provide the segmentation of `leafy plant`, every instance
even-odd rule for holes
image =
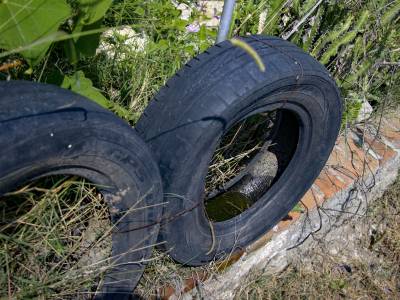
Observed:
[[[199,32],[188,32],[186,28],[194,18],[187,21],[179,18],[181,13],[169,0],[157,1],[147,1],[145,6],[142,1],[134,0],[130,1],[90,0],[48,1],[45,6],[43,0],[17,0],[16,6],[24,10],[28,6],[41,13],[34,13],[30,10],[24,11],[24,18],[31,20],[37,15],[44,15],[51,11],[53,2],[58,5],[62,2],[66,9],[63,18],[55,19],[52,29],[48,30],[49,18],[43,18],[43,34],[31,36],[26,41],[17,43],[11,38],[14,33],[25,35],[24,31],[14,24],[10,36],[12,43],[0,45],[0,58],[0,62],[25,61],[28,65],[18,63],[19,67],[10,72],[11,78],[17,79],[22,78],[57,84],[88,97],[117,114],[128,121],[135,122],[150,98],[183,63],[212,44],[216,33],[201,26]],[[144,51],[131,51],[120,41],[116,30],[114,44],[120,58],[109,58],[96,54],[102,32],[110,27],[116,29],[125,24],[147,40]],[[0,2],[0,11],[7,13],[8,7]],[[0,35],[4,35],[1,26]],[[27,52],[36,54],[28,56]],[[19,25],[19,19],[15,21]],[[23,47],[26,51],[20,51]]]
[[[5,50],[18,52],[32,68],[39,65],[45,56],[53,42],[57,41],[61,37],[65,52],[71,64],[77,64],[80,55],[93,55],[98,43],[99,35],[103,29],[101,21],[112,0],[78,0],[69,4],[63,0],[8,0],[0,3],[0,20],[5,20],[0,26],[0,34],[2,38],[0,42],[0,48]],[[92,86],[91,81],[85,77],[84,73],[80,71],[71,76],[65,75],[62,86],[88,97],[104,107],[108,108],[112,106],[106,98]],[[83,36],[88,30],[95,31],[95,35]]]
[[[400,80],[400,76],[397,69],[400,58],[398,47],[400,43],[400,29],[399,19],[400,5],[396,2],[385,0],[366,0],[361,3],[354,1],[333,1],[305,0],[285,1],[281,0],[257,1],[239,1],[235,34],[260,33],[282,36],[297,44],[316,58],[327,67],[341,88],[346,104],[344,120],[349,121],[355,120],[361,104],[360,99],[366,99],[373,104],[378,104],[389,93],[393,93]]]
[[[0,2],[0,20],[2,20],[0,27],[0,48],[7,50],[12,50],[28,46],[37,41],[47,41],[33,46],[19,53],[28,61],[31,66],[37,65],[44,56],[52,41],[60,26],[71,14],[71,9],[64,0],[13,0],[11,1],[4,1]]]
[[[67,78],[84,81],[84,85],[69,85],[70,89],[92,98],[100,104],[114,111],[120,116],[134,123],[150,98],[181,65],[214,42],[216,31],[200,26],[198,32],[188,32],[187,27],[200,19],[199,12],[194,9],[190,20],[181,20],[179,11],[170,0],[149,0],[145,2],[137,0],[66,0],[54,1],[32,0],[8,0],[0,3],[0,17],[7,21],[0,25],[0,35],[6,37],[0,41],[0,60],[10,63],[23,57],[28,64],[27,69],[23,64],[10,74],[14,78],[24,78],[61,84]],[[276,0],[241,0],[237,3],[232,30],[234,35],[261,33],[282,36],[297,44],[316,58],[327,67],[341,88],[348,107],[344,120],[353,121],[362,98],[378,105],[386,95],[397,91],[396,84],[400,79],[397,63],[400,59],[399,42],[399,17],[400,5],[396,2],[385,0],[346,1],[296,0],[292,1]],[[139,35],[147,39],[144,52],[126,52],[125,46],[116,38],[117,53],[124,53],[124,59],[106,59],[101,55],[96,55],[95,51],[99,43],[101,32],[110,27],[116,28],[126,24]],[[46,13],[54,7],[58,8],[57,13],[51,14]],[[194,7],[194,1],[176,1],[186,3]],[[33,30],[37,24],[42,30]],[[29,34],[20,35],[26,29]],[[54,80],[55,73],[59,79]],[[90,78],[91,84],[86,84]]]

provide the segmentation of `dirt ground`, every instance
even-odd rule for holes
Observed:
[[[347,225],[353,233],[345,244],[328,248],[323,243],[312,249],[306,257],[301,257],[278,275],[254,274],[241,287],[236,294],[236,299],[400,299],[400,176],[395,183],[384,193],[382,197],[374,201],[368,209],[365,217],[357,218]]]

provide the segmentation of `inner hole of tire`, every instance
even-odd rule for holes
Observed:
[[[299,123],[295,114],[288,110],[281,109],[253,115],[235,124],[223,135],[217,148],[213,155],[206,178],[205,189],[206,194],[205,205],[205,210],[209,219],[214,222],[222,222],[233,218],[242,213],[256,203],[273,185],[283,173],[291,160],[296,150],[299,138]]]
[[[108,207],[99,191],[98,187],[84,179],[76,176],[48,176],[23,185],[0,198],[0,238],[3,248],[0,252],[0,261],[8,263],[4,265],[3,274],[9,274],[8,289],[0,289],[0,296],[10,296],[17,298],[32,298],[62,295],[61,298],[74,298],[79,294],[81,299],[89,299],[96,290],[103,274],[98,270],[107,269],[106,262],[111,253],[111,239],[110,232],[112,227]]]

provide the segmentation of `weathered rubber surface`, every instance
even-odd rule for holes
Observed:
[[[160,229],[160,241],[166,241],[165,248],[175,260],[190,265],[200,265],[247,246],[269,230],[291,210],[315,180],[331,152],[340,127],[342,105],[338,89],[325,68],[310,56],[294,45],[279,38],[262,36],[250,36],[242,39],[257,51],[266,66],[266,72],[261,72],[253,60],[246,52],[227,41],[214,46],[190,61],[177,73],[155,97],[146,109],[138,123],[136,129],[152,149],[159,164],[167,205],[163,215],[167,221]],[[209,163],[222,135],[235,123],[251,115],[281,108],[295,115],[300,125],[300,137],[295,154],[284,172],[273,186],[250,208],[234,218],[221,222],[209,223],[204,210],[204,185]]]
[[[104,299],[130,299],[144,268],[144,261],[151,255],[152,247],[156,241],[159,229],[158,222],[161,216],[162,187],[158,169],[147,147],[130,126],[108,111],[74,93],[54,86],[29,82],[16,81],[12,82],[0,82],[0,195],[11,191],[18,186],[36,178],[56,174],[64,174],[79,175],[98,185],[109,206],[112,223],[116,225],[112,233],[112,256],[110,265],[114,266],[107,272],[101,292],[97,298]]]

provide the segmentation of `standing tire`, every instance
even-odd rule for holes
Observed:
[[[144,269],[144,263],[150,256],[159,231],[158,222],[161,216],[162,188],[158,168],[144,142],[140,140],[130,126],[106,110],[78,95],[51,85],[19,81],[0,83],[0,195],[10,192],[22,184],[48,175],[77,175],[89,180],[98,187],[108,205],[113,226],[110,263],[112,267],[106,273],[99,298],[104,299],[130,299]]]
[[[164,248],[175,260],[190,265],[200,265],[247,246],[269,230],[291,210],[310,187],[324,165],[333,147],[340,128],[342,105],[338,89],[325,68],[310,56],[294,45],[279,38],[260,36],[250,36],[241,39],[257,51],[267,69],[263,73],[250,55],[240,48],[234,46],[228,41],[215,45],[189,62],[169,81],[148,106],[135,128],[154,152],[160,168],[167,205],[163,215],[167,221],[160,229],[160,241],[166,241]],[[214,211],[206,211],[204,200],[212,203],[205,195],[205,179],[213,154],[224,135],[237,124],[255,115],[276,111],[275,129],[264,142],[272,145],[279,144],[275,149],[269,149],[277,158],[277,169],[274,174],[263,174],[261,180],[254,173],[254,169],[262,170],[263,157],[258,154],[249,162],[242,173],[222,187],[222,192],[229,198],[232,192],[239,192],[253,198],[248,209],[233,217],[222,221],[208,216],[218,210],[218,205],[214,205]],[[250,178],[244,187],[236,188],[237,183],[244,184],[242,179]],[[243,191],[252,186],[258,187],[248,195]],[[213,194],[221,194],[221,190]]]

